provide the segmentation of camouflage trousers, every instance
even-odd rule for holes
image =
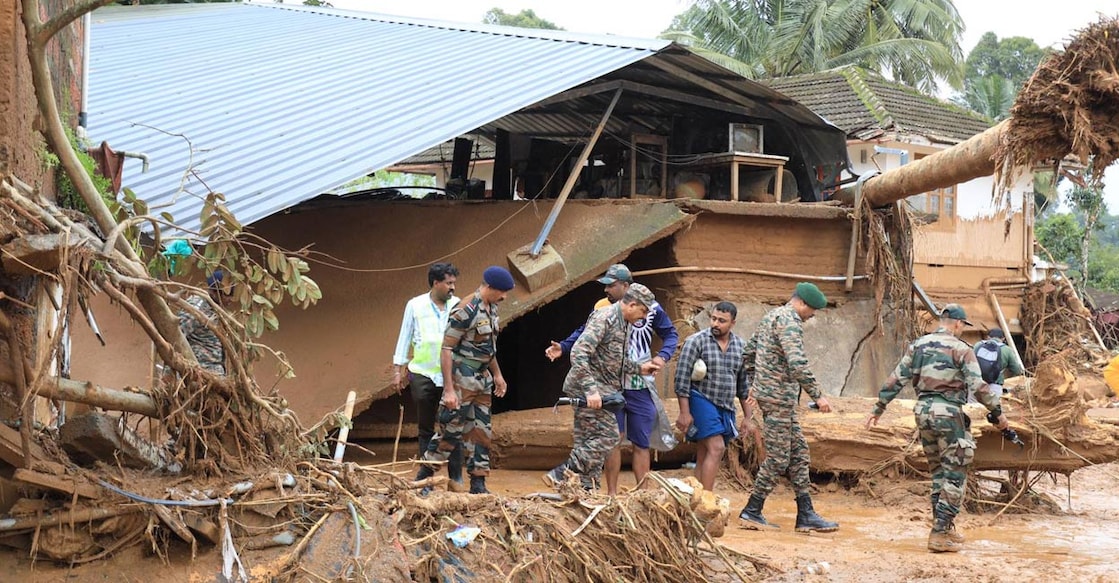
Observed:
[[[792,407],[783,407],[759,402],[764,418],[762,434],[766,457],[762,463],[754,483],[753,493],[764,498],[770,494],[776,486],[778,478],[784,475],[791,481],[796,495],[809,493],[810,484],[809,473],[810,455],[808,445]]]
[[[967,469],[973,460],[976,444],[967,428],[966,415],[958,405],[934,398],[921,398],[914,409],[916,425],[932,478],[932,499],[937,501],[936,511],[954,519],[962,505],[966,486]]]
[[[460,403],[457,409],[448,409],[441,402],[438,412],[438,427],[429,444],[423,459],[447,462],[457,447],[461,446],[465,457],[467,471],[470,476],[487,476],[490,470],[490,449],[492,433],[491,408],[493,389],[492,378],[486,369],[478,371],[462,363],[454,363],[453,382]]]
[[[574,412],[574,445],[566,464],[568,469],[578,474],[585,485],[597,480],[601,474],[605,460],[611,451],[616,447],[620,440],[618,423],[615,414],[602,409],[593,409],[586,407],[575,407]]]

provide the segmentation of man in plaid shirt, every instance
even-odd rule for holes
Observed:
[[[745,341],[731,331],[736,321],[737,309],[734,304],[722,300],[710,310],[710,327],[692,335],[685,340],[676,369],[675,392],[679,400],[680,412],[676,425],[690,441],[698,442],[695,476],[708,491],[712,490],[728,442],[739,435],[735,417],[734,402],[737,397],[744,415],[746,432],[755,432],[752,421],[753,407],[748,401],[749,389],[746,371],[742,357]],[[695,367],[697,360],[702,360],[707,368],[705,373]]]

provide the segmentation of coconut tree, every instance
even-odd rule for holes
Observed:
[[[675,18],[671,28],[661,36],[681,43],[721,64],[750,77],[785,76],[822,71],[854,63],[924,91],[933,92],[941,79],[956,87],[962,83],[960,37],[964,26],[951,0],[696,0],[687,10]]]

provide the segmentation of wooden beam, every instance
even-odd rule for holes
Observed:
[[[0,422],[0,459],[16,468],[28,467],[28,461],[24,456],[19,432]],[[38,460],[44,460],[49,459],[45,451],[36,443],[31,442],[31,455]]]
[[[534,109],[569,101],[592,95],[613,91],[621,88],[623,81],[609,81],[575,88],[544,99],[529,106],[523,109]]]
[[[84,498],[95,499],[100,498],[100,489],[87,483],[80,483],[71,476],[61,477],[25,469],[17,469],[12,476],[14,480],[55,491],[64,493],[72,497],[76,495]]]
[[[115,411],[133,412],[151,417],[159,416],[155,399],[148,394],[101,387],[93,383],[53,377],[44,381],[40,386],[39,396],[55,399],[82,403]],[[0,382],[11,383],[12,379],[7,368],[0,368]],[[5,448],[0,445],[0,453]]]
[[[730,88],[712,81],[697,74],[658,58],[654,57],[645,61],[652,66],[679,77],[710,91],[733,102],[756,111],[759,105],[758,101],[743,95]]]
[[[707,98],[677,90],[663,88],[635,82],[625,81],[622,88],[626,90],[689,104],[698,105],[711,109],[752,117],[757,117],[762,114],[759,110],[756,103],[751,106],[745,106]]]

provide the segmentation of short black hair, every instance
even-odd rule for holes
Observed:
[[[458,277],[459,271],[457,267],[450,263],[440,262],[430,266],[428,273],[428,281],[429,287],[435,284],[434,283],[443,281],[448,275]]]
[[[735,305],[728,301],[720,301],[711,308],[712,312],[718,311],[730,314],[733,320],[736,320],[737,314],[737,309]]]

